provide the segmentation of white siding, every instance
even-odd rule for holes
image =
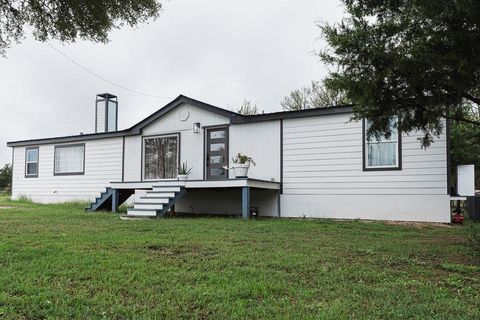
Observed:
[[[407,221],[433,222],[446,223],[450,223],[450,215],[449,211],[450,201],[448,195],[367,195],[299,195],[285,194],[281,196],[281,213],[282,217],[330,218],[337,219],[357,219],[380,220]]]
[[[402,135],[402,170],[394,171],[363,171],[362,152],[362,122],[349,122],[350,114],[284,120],[283,138],[284,142],[282,216],[298,216],[375,219],[437,221],[448,222],[450,218],[449,214],[447,188],[446,138],[443,134],[428,150],[420,149],[418,138],[420,134]]]
[[[90,201],[101,194],[112,181],[121,181],[122,177],[122,138],[114,138],[110,139],[85,141],[85,175],[74,175],[54,176],[54,144],[44,145],[39,145],[39,170],[38,178],[25,178],[25,147],[14,147],[14,163],[12,196],[15,200],[21,196],[26,196],[37,202],[47,203],[52,202],[61,202],[77,200],[86,201]]]
[[[203,130],[198,133],[193,133],[193,124],[199,122],[202,126],[207,126],[229,124],[229,119],[225,117],[204,110],[200,108],[189,105],[182,105],[173,110],[143,129],[141,136],[126,137],[125,158],[125,181],[141,181],[142,151],[142,136],[150,136],[174,133],[180,133],[180,162],[187,162],[189,167],[193,168],[191,173],[188,179],[203,179],[204,165],[204,151]],[[186,122],[180,119],[185,116],[186,112],[190,113]]]
[[[256,163],[256,166],[250,166],[248,177],[252,178],[270,181],[272,180],[280,182],[280,121],[263,122],[235,125],[230,126],[230,144],[229,149],[230,159],[238,153],[245,154],[252,157]],[[231,170],[230,175],[231,179],[235,177],[234,170]]]
[[[141,169],[142,163],[141,159],[142,153],[142,136],[126,136],[125,139],[124,169],[124,181],[141,181]]]

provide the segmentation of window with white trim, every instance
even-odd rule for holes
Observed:
[[[65,175],[84,174],[84,166],[85,144],[78,144],[76,145],[69,145],[55,146],[54,169],[54,175]]]
[[[176,135],[160,136],[144,138],[144,180],[170,179],[177,178],[179,157],[179,136],[175,134]]]
[[[400,169],[400,139],[396,125],[399,118],[395,117],[390,122],[391,135],[388,139],[383,136],[378,138],[374,136],[368,137],[368,131],[371,125],[370,120],[365,120],[365,128],[364,132],[365,138],[364,154],[365,160],[365,169]]]
[[[26,158],[25,167],[25,176],[28,177],[38,177],[39,149],[38,147],[34,147],[32,148],[26,148],[26,153],[25,160]]]

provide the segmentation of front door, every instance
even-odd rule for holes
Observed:
[[[228,175],[228,170],[223,167],[228,166],[228,127],[218,127],[214,128],[206,129],[207,138],[206,139],[206,174],[207,180],[220,180],[227,179]]]

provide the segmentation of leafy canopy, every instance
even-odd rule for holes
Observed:
[[[400,119],[399,129],[405,132],[416,130],[424,133],[421,145],[428,146],[433,140],[433,136],[440,134],[444,128],[444,118],[480,125],[480,121],[466,118],[462,110],[466,103],[477,109],[480,101],[480,0],[342,0],[346,10],[346,15],[339,24],[320,23],[320,28],[329,46],[319,54],[322,61],[332,68],[325,84],[332,89],[345,91],[347,98],[355,103],[354,110],[356,119],[365,117],[374,121],[369,133],[390,135],[389,118],[398,114]]]
[[[66,42],[73,42],[78,39],[90,40],[96,42],[108,42],[108,32],[113,28],[118,28],[126,25],[135,26],[148,20],[157,18],[161,9],[161,4],[154,0],[84,0],[80,1],[70,0],[1,0],[0,5],[0,54],[4,55],[12,43],[19,43],[25,36],[25,29],[30,28],[36,40],[45,41],[50,38]]]
[[[2,168],[0,168],[0,191],[7,189],[11,187],[12,179],[12,166],[8,164],[7,164]]]
[[[284,110],[289,111],[301,110],[306,109],[328,107],[330,106],[350,104],[343,91],[333,88],[329,88],[323,85],[323,83],[318,81],[311,81],[311,85],[294,90],[281,101],[281,105]]]
[[[452,123],[450,130],[451,141],[451,160],[454,165],[463,164],[474,164],[476,168],[476,184],[477,188],[480,188],[480,126],[478,126],[463,122],[456,121]],[[480,121],[480,114],[478,110],[471,108],[469,105],[465,105],[462,111],[465,117],[473,120]],[[453,165],[453,173],[456,173],[456,169]],[[455,174],[451,176],[455,177]]]

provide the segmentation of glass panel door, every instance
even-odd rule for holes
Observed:
[[[179,153],[178,142],[178,136],[161,136],[144,139],[144,180],[172,179],[177,177]]]
[[[228,175],[228,170],[223,167],[228,166],[228,127],[223,127],[221,128],[207,129],[206,132],[207,136],[206,141],[206,176],[208,180],[218,180],[227,179]]]

